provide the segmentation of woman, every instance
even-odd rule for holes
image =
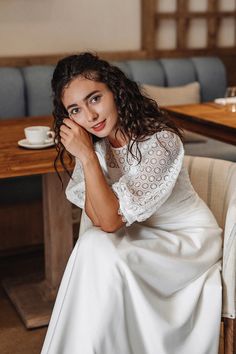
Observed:
[[[221,282],[220,278],[221,232],[212,214],[193,189],[183,165],[184,152],[178,129],[164,116],[155,102],[144,95],[136,83],[130,80],[117,68],[89,53],[63,58],[58,64],[53,75],[52,86],[54,97],[54,113],[59,155],[62,162],[65,150],[76,159],[75,169],[66,191],[68,199],[83,209],[91,221],[91,225],[80,237],[73,251],[64,274],[42,351],[43,354],[191,354],[217,354],[221,312]]]

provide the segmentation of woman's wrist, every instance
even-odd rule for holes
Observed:
[[[89,151],[91,152],[81,155],[83,156],[77,157],[80,161],[83,166],[84,167],[85,167],[90,164],[92,163],[96,163],[98,160],[97,156],[95,152],[96,151]]]

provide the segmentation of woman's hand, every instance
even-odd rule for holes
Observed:
[[[64,146],[69,153],[78,158],[82,162],[86,160],[94,153],[94,149],[91,136],[86,130],[76,123],[68,118],[63,119],[63,125],[61,125],[60,132],[61,141]]]

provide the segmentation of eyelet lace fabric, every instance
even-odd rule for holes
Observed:
[[[77,158],[74,170],[72,176],[66,189],[66,196],[69,201],[81,208],[84,208],[85,200],[85,186],[84,175],[82,167],[80,162]]]
[[[127,160],[127,147],[116,148],[112,148],[106,140],[101,141],[96,144],[96,152],[107,180],[119,200],[120,207],[118,211],[127,227],[136,221],[140,222],[145,220],[151,216],[169,197],[173,189],[182,166],[184,152],[181,140],[176,134],[166,131],[160,131],[145,141],[138,144],[142,155],[142,159],[140,163],[129,154]],[[83,171],[79,161],[77,161],[73,174],[66,191],[67,198],[73,203],[82,208],[84,207],[85,199],[85,187]]]
[[[77,159],[76,158],[76,162],[72,176],[72,177],[69,182],[66,189],[66,196],[69,201],[74,204],[83,209],[85,204],[85,185],[83,169],[81,164],[79,160]],[[97,149],[96,153],[98,157],[101,166],[106,179],[109,185],[112,183],[108,174],[108,173],[104,157],[104,148],[98,144],[96,144],[95,148]]]
[[[127,227],[135,221],[141,222],[147,219],[168,199],[173,189],[182,166],[184,152],[182,144],[178,136],[170,132],[163,131],[154,135],[148,140],[139,144],[142,155],[141,163],[137,165],[137,161],[133,158],[133,163],[127,162],[123,155],[126,148],[118,149],[112,149],[116,161],[123,173],[119,180],[112,185],[112,188],[119,200],[120,204],[120,212],[126,221]]]

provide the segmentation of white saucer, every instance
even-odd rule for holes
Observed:
[[[54,141],[53,140],[49,142],[46,142],[42,144],[32,144],[27,141],[27,139],[21,139],[23,140],[19,140],[18,143],[19,146],[30,149],[41,149],[49,147],[55,145]]]
[[[229,97],[225,98],[219,98],[214,100],[215,103],[223,105],[230,104],[236,104],[236,97]]]

